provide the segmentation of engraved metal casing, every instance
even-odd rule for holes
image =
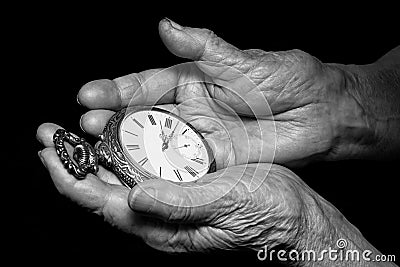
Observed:
[[[138,111],[151,110],[168,114],[180,120],[193,130],[200,138],[206,148],[209,161],[208,173],[216,171],[216,162],[211,149],[207,142],[201,134],[192,125],[176,115],[165,110],[154,107],[131,107],[128,109],[123,109],[117,112],[111,117],[100,136],[101,141],[96,144],[95,149],[83,139],[76,136],[62,129],[58,129],[53,136],[53,141],[55,145],[56,151],[61,161],[70,174],[74,175],[78,179],[83,179],[89,173],[96,174],[99,169],[99,163],[112,170],[113,172],[125,186],[132,188],[138,183],[150,179],[158,179],[159,177],[144,170],[135,162],[129,159],[129,155],[123,148],[120,136],[120,127],[126,115],[129,115]],[[68,154],[65,141],[74,147],[73,154],[73,160]]]
[[[103,132],[100,136],[101,142],[97,143],[95,147],[99,162],[100,162],[107,167],[112,169],[115,174],[125,186],[132,188],[136,184],[146,179],[152,179],[155,178],[143,172],[131,165],[131,164],[124,153],[122,147],[120,143],[119,134],[119,129],[120,125],[123,120],[127,110],[126,109],[122,109],[111,117],[103,131]]]
[[[107,167],[111,169],[124,185],[131,188],[144,180],[151,179],[157,179],[159,178],[135,166],[135,164],[130,162],[121,145],[119,135],[119,128],[127,113],[131,113],[145,109],[145,110],[150,109],[156,110],[167,113],[169,112],[157,108],[139,107],[135,108],[131,107],[128,109],[123,109],[115,113],[108,122],[101,135],[100,136],[101,142],[97,143],[95,147],[96,153],[98,157],[98,161]],[[209,155],[212,155],[212,150],[202,136],[193,126],[186,122],[186,124],[202,138]],[[215,159],[213,157],[210,161],[208,173],[216,171]]]

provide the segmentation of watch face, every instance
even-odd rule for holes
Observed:
[[[119,127],[119,136],[121,145],[125,153],[134,166],[147,174],[169,180],[180,182],[186,182],[193,181],[201,177],[207,173],[212,162],[211,150],[202,136],[188,123],[176,115],[164,110],[156,108],[150,108],[127,112]]]

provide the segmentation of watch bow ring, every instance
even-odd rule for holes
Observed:
[[[123,109],[115,113],[109,120],[100,136],[100,140],[94,148],[82,138],[76,136],[62,129],[58,129],[53,136],[56,151],[65,168],[78,179],[83,179],[88,173],[97,174],[100,164],[111,170],[125,186],[131,188],[143,180],[160,178],[178,182],[186,182],[198,180],[207,173],[214,172],[216,167],[212,151],[204,137],[188,122],[171,112],[155,107],[137,107]],[[65,141],[74,147],[72,159],[65,146]]]

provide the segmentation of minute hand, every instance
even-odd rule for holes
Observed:
[[[172,139],[172,138],[174,135],[174,134],[179,122],[177,122],[173,130],[169,136],[168,137],[167,143],[168,142]]]

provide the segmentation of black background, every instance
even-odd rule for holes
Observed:
[[[57,192],[48,174],[36,154],[42,147],[35,139],[37,127],[44,122],[54,122],[73,132],[85,137],[93,143],[94,139],[85,135],[79,128],[79,118],[86,110],[77,104],[76,95],[81,86],[92,80],[106,78],[110,79],[151,68],[166,67],[187,61],[169,53],[158,37],[158,22],[165,16],[182,25],[211,29],[218,35],[241,49],[257,48],[270,51],[288,50],[296,48],[308,52],[323,61],[350,64],[362,64],[371,63],[399,44],[398,31],[398,21],[390,12],[395,7],[374,8],[367,14],[362,7],[351,9],[341,7],[334,9],[328,4],[315,11],[312,7],[274,6],[262,6],[246,3],[240,6],[230,3],[229,10],[204,3],[193,3],[183,11],[171,3],[168,9],[152,2],[148,7],[136,5],[94,5],[90,7],[79,5],[58,5],[26,6],[16,9],[16,15],[5,25],[10,31],[14,52],[9,52],[14,61],[11,91],[16,92],[14,103],[22,103],[15,112],[24,114],[23,133],[24,145],[19,144],[18,151],[24,151],[23,161],[32,163],[23,169],[19,168],[16,174],[19,191],[14,196],[17,204],[14,209],[18,214],[16,221],[22,223],[13,234],[13,240],[17,245],[14,261],[62,263],[66,261],[100,263],[110,260],[116,263],[153,264],[160,261],[164,264],[193,263],[209,264],[222,261],[227,264],[239,262],[257,264],[256,253],[216,253],[209,255],[170,255],[150,249],[135,237],[127,236],[103,222],[101,218],[76,206]],[[397,237],[399,233],[397,174],[398,162],[373,162],[354,160],[343,162],[317,163],[295,171],[310,187],[336,206],[363,234],[368,241],[385,254],[395,254],[400,257]]]

